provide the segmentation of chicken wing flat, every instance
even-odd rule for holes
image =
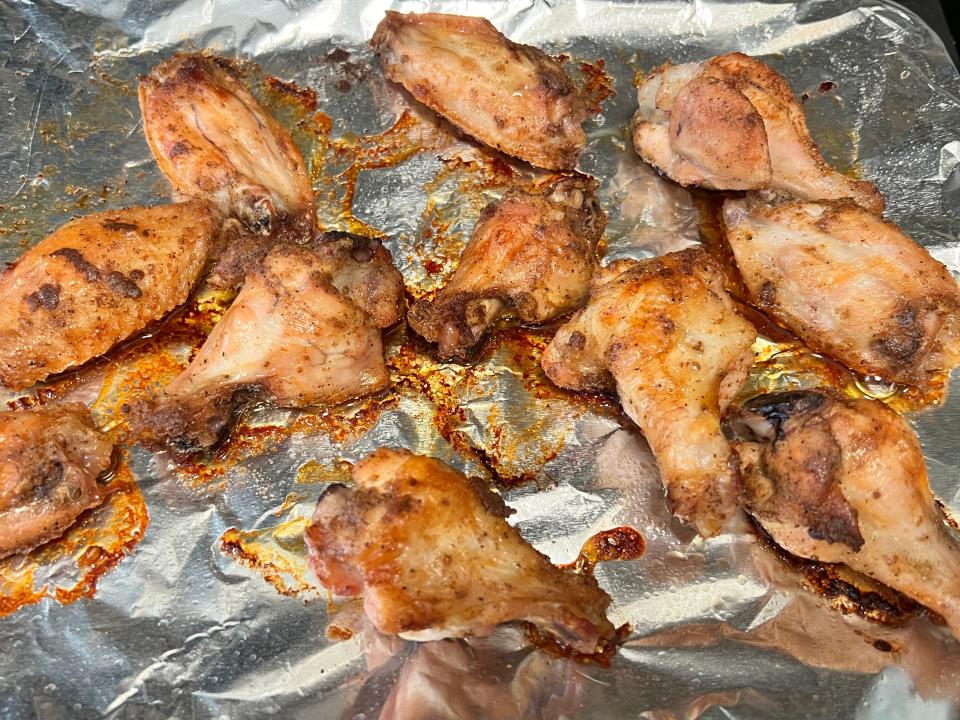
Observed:
[[[97,213],[69,222],[31,249],[0,274],[0,383],[18,390],[92,359],[184,302],[198,280],[219,234],[219,214],[205,202],[188,203],[148,208],[138,207]]]
[[[558,62],[537,48],[511,42],[483,18],[438,14],[404,14],[388,11],[378,27],[370,43],[382,62],[387,78],[402,85],[417,99],[484,144],[540,167],[557,170],[572,170],[587,140],[581,125],[588,115],[587,105],[577,87]]]
[[[311,566],[323,586],[336,594],[350,596],[363,594],[365,613],[379,631],[418,641],[489,634],[501,623],[526,620],[554,634],[577,651],[591,653],[613,639],[614,629],[604,613],[611,600],[592,576],[559,569],[526,542],[505,520],[506,508],[499,497],[442,462],[402,450],[380,449],[353,467],[354,488],[334,484],[323,494],[305,536]]]
[[[403,281],[380,241],[342,235],[331,240],[323,236],[311,245],[278,244],[248,276],[239,294],[186,369],[158,397],[130,408],[130,421],[136,433],[146,442],[166,445],[185,453],[213,446],[226,431],[237,408],[251,400],[268,401],[280,407],[302,407],[320,404],[334,404],[383,389],[388,381],[380,329],[396,323],[402,317]]]
[[[298,239],[310,239],[313,226],[313,191],[302,156],[287,132],[261,106],[231,70],[226,60],[196,54],[176,56],[160,64],[140,79],[139,96],[146,138],[159,167],[179,195],[206,199],[217,205],[223,213],[235,216],[254,234],[266,236],[286,234]]]
[[[673,512],[693,523],[703,536],[715,535],[734,512],[741,484],[736,456],[720,429],[720,413],[741,386],[754,356],[750,349],[757,336],[754,327],[739,315],[724,288],[722,271],[704,250],[698,248],[672,253],[646,261],[621,261],[607,267],[596,277],[588,305],[559,330],[544,352],[542,366],[549,378],[559,386],[576,390],[605,390],[614,385],[627,415],[639,426],[654,452]]]
[[[597,264],[595,250],[607,219],[594,195],[595,181],[572,177],[552,184],[537,193],[513,191],[483,209],[470,241],[463,252],[459,266],[448,283],[433,300],[420,300],[411,309],[407,319],[414,330],[430,342],[438,343],[441,357],[466,357],[500,316],[508,312],[520,322],[539,323],[554,319],[582,306],[588,297],[591,276]]]
[[[881,214],[884,201],[873,183],[852,179],[830,168],[810,136],[803,111],[784,78],[762,62],[741,53],[727,53],[703,62],[675,66],[667,62],[648,76],[638,90],[638,109],[633,132],[634,146],[640,156],[680,184],[723,190],[773,189],[807,200],[850,198],[871,212]]]
[[[960,542],[946,525],[932,495],[919,442],[907,422],[880,401],[849,398],[818,390],[758,396],[730,417],[730,426],[741,441],[736,444],[743,466],[745,507],[780,546],[793,554],[823,562],[842,563],[905,594],[943,616],[953,633],[960,639]]]
[[[83,512],[102,503],[104,497],[97,480],[112,467],[113,443],[94,428],[89,412],[84,405],[72,403],[15,412],[0,412],[0,558],[27,551],[63,534]]]
[[[752,302],[813,347],[858,371],[909,384],[923,384],[935,372],[950,370],[960,362],[960,289],[948,270],[897,228],[848,201],[812,203],[793,202],[771,205],[754,200],[727,201],[724,206],[725,232]]]

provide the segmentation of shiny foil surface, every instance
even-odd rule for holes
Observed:
[[[15,407],[67,397],[91,403],[95,419],[124,449],[115,502],[58,545],[0,564],[0,718],[648,718],[951,718],[960,714],[960,644],[912,603],[820,568],[783,559],[741,518],[729,533],[705,542],[668,516],[650,449],[613,400],[557,391],[538,369],[551,328],[501,329],[470,366],[442,363],[401,326],[386,335],[393,389],[343,407],[301,412],[262,408],[247,413],[222,449],[188,462],[135,446],[125,425],[123,406],[164,385],[182,366],[230,300],[202,288],[184,311],[81,371],[29,392],[2,396]],[[0,261],[12,260],[71,216],[133,204],[168,202],[170,190],[147,151],[136,96],[136,77],[176,50],[205,49],[237,59],[245,81],[294,136],[311,168],[321,227],[385,236],[413,299],[432,291],[449,275],[482,207],[508,189],[548,178],[466,140],[385,80],[366,43],[387,8],[484,15],[511,39],[560,54],[603,111],[586,124],[589,140],[578,169],[596,177],[607,214],[605,259],[656,255],[709,239],[710,200],[659,178],[630,148],[628,125],[636,106],[634,79],[667,59],[684,63],[735,49],[760,56],[781,72],[804,103],[812,134],[830,163],[876,183],[887,199],[887,214],[955,272],[960,270],[960,77],[933,31],[892,2],[758,2],[664,1],[448,2],[173,0],[0,2]],[[306,571],[302,529],[326,483],[349,479],[349,464],[379,446],[400,446],[445,460],[500,487],[523,536],[555,561],[590,568],[613,599],[611,620],[632,630],[608,668],[535,650],[520,627],[505,627],[489,638],[416,644],[356,631],[357,604],[326,596]],[[888,400],[912,420],[923,443],[933,487],[948,509],[960,513],[960,391],[924,399],[853,376],[792,345],[765,341],[746,392],[825,383]]]

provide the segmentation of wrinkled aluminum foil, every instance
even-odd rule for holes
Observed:
[[[725,718],[949,718],[960,713],[960,645],[922,613],[891,613],[903,622],[894,627],[832,608],[843,600],[812,592],[809,568],[792,567],[758,539],[745,520],[730,533],[704,543],[668,516],[649,448],[611,402],[553,390],[536,368],[547,333],[531,330],[500,332],[473,367],[439,364],[401,329],[388,340],[394,391],[334,410],[299,413],[266,410],[249,415],[220,453],[187,464],[133,447],[126,456],[151,516],[145,535],[87,597],[66,604],[47,598],[0,618],[0,718],[429,718],[436,717]],[[0,4],[0,128],[0,260],[10,260],[72,215],[108,207],[167,201],[168,191],[142,136],[134,79],[176,49],[204,49],[257,62],[246,77],[270,109],[291,126],[315,176],[322,225],[386,235],[413,297],[431,291],[450,272],[482,206],[510,186],[532,183],[528,171],[461,139],[385,81],[365,45],[388,2],[177,0],[51,0]],[[762,56],[783,73],[804,101],[812,133],[832,163],[877,182],[887,199],[888,215],[956,272],[960,266],[960,80],[941,43],[919,19],[890,2],[480,2],[399,3],[399,9],[485,15],[511,38],[569,56],[572,68],[601,57],[617,91],[587,128],[590,141],[579,168],[597,177],[608,215],[606,258],[653,256],[698,242],[698,208],[689,193],[655,176],[630,150],[626,128],[635,107],[634,75],[666,60],[691,61],[734,49]],[[506,627],[488,639],[417,645],[362,632],[342,641],[328,640],[324,631],[357,611],[310,586],[300,534],[324,483],[348,477],[348,463],[385,444],[440,457],[501,486],[522,534],[557,563],[574,561],[589,538],[608,528],[630,525],[643,533],[648,549],[639,561],[599,563],[595,576],[614,599],[610,617],[633,628],[610,667],[581,664],[532,649],[518,628]],[[126,444],[121,405],[171,377],[217,315],[219,298],[202,294],[191,310],[151,336],[49,391],[91,402],[98,421]],[[960,512],[960,393],[910,416],[924,445],[933,487],[949,509]],[[754,380],[771,388],[812,382],[791,350],[768,345]],[[43,566],[38,583],[71,585],[78,565]],[[269,84],[271,74],[314,93]]]

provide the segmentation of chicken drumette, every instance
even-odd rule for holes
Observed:
[[[388,381],[380,329],[398,322],[403,312],[403,281],[385,248],[376,240],[340,234],[321,236],[308,245],[278,244],[248,275],[239,294],[186,369],[156,398],[134,406],[130,413],[131,424],[144,441],[165,444],[183,453],[214,446],[228,427],[237,407],[255,399],[283,407],[301,407],[318,404],[334,404],[383,389]]]
[[[499,497],[442,462],[400,450],[380,449],[353,467],[354,488],[334,484],[324,492],[305,536],[311,566],[324,587],[342,596],[364,595],[364,611],[379,631],[418,641],[488,634],[500,624],[523,619],[551,632],[579,652],[592,653],[613,639],[614,629],[604,613],[611,600],[592,576],[559,569],[526,542],[504,519],[508,511]]]
[[[404,14],[388,11],[370,42],[380,58],[387,78],[401,84],[417,99],[484,144],[540,167],[561,170],[572,170],[586,141],[581,125],[588,115],[587,106],[577,88],[560,63],[536,48],[511,42],[483,18],[438,14]]]
[[[86,406],[71,403],[53,407],[42,407],[24,411],[0,413],[0,558],[26,551],[62,535],[84,511],[101,504],[105,498],[97,479],[110,470],[113,462],[113,443],[95,429]]]
[[[746,508],[781,547],[798,556],[844,565],[889,585],[943,616],[953,633],[960,639],[960,543],[955,533],[947,527],[931,493],[919,441],[905,420],[884,404],[874,400],[852,399],[818,389],[759,396],[731,415],[729,423],[742,462]]]
[[[31,249],[0,274],[0,383],[17,390],[80,364],[109,350],[112,346],[160,318],[185,301],[198,280],[219,235],[219,214],[205,202],[193,202],[149,208],[138,207],[97,213],[69,222]]]
[[[633,132],[633,143],[640,156],[679,183],[723,190],[773,189],[807,200],[850,198],[877,215],[883,210],[883,200],[874,184],[849,178],[828,166],[810,136],[803,111],[783,77],[762,62],[741,53],[727,53],[703,62],[675,66],[667,62],[648,76],[638,90],[638,109]]]
[[[605,268],[595,279],[589,303],[558,331],[543,355],[542,364],[547,376],[559,386],[579,390],[616,390],[626,413],[638,424],[654,452],[673,512],[693,523],[704,537],[716,534],[735,510],[741,483],[736,456],[720,430],[720,414],[742,384],[753,358],[751,347],[756,337],[755,328],[738,313],[724,288],[723,273],[702,249],[689,249],[640,262],[623,260]]]
[[[312,236],[314,217],[312,186],[302,157],[287,131],[266,112],[235,74],[227,60],[195,54],[178,55],[162,63],[140,79],[139,96],[147,142],[159,166],[172,185],[176,195],[206,199],[241,222],[245,230],[225,249],[225,256],[211,278],[216,285],[235,285],[240,281],[247,266],[266,253],[272,243],[263,241],[280,238],[303,242]]]
[[[934,373],[950,370],[960,361],[960,288],[948,270],[897,228],[848,201],[768,204],[757,198],[725,202],[724,217],[727,237],[752,303],[773,317],[811,346],[861,372],[904,383],[923,384]]]
[[[438,343],[441,357],[465,357],[502,314],[509,313],[522,323],[537,323],[551,320],[582,306],[588,296],[591,277],[596,266],[595,248],[605,226],[605,216],[594,195],[595,181],[570,177],[547,186],[536,193],[513,191],[483,209],[470,241],[463,252],[459,266],[448,283],[433,300],[420,300],[410,310],[408,321],[416,332],[431,342]]]

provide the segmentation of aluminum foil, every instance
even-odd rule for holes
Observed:
[[[834,609],[845,600],[812,592],[810,569],[788,565],[742,522],[730,533],[704,543],[668,516],[650,449],[612,401],[579,397],[551,388],[536,366],[549,330],[499,332],[474,366],[440,364],[401,328],[388,341],[394,389],[382,396],[323,412],[252,412],[220,453],[185,463],[132,446],[125,456],[151,519],[88,598],[42,599],[0,619],[0,718],[453,718],[949,718],[960,713],[960,645],[921,613],[886,608],[896,627]],[[956,272],[960,267],[960,80],[937,36],[913,15],[889,2],[499,2],[156,0],[51,0],[0,4],[0,128],[0,260],[10,260],[70,216],[96,209],[165,201],[169,194],[143,139],[135,92],[136,76],[176,49],[203,48],[248,60],[247,79],[270,109],[292,127],[315,177],[320,221],[325,227],[384,234],[414,297],[434,290],[453,267],[481,207],[508,187],[537,181],[527,169],[478,149],[385,82],[365,43],[387,7],[485,15],[512,39],[564,54],[586,83],[602,87],[602,74],[577,65],[602,58],[616,92],[587,127],[590,140],[579,167],[598,178],[607,214],[606,258],[651,256],[698,242],[698,200],[645,168],[630,149],[626,127],[635,108],[634,75],[669,59],[680,63],[735,49],[762,56],[785,75],[804,103],[812,132],[831,163],[875,181],[887,198],[888,215]],[[620,525],[638,528],[648,544],[642,559],[598,564],[595,575],[613,598],[612,619],[633,629],[609,668],[580,664],[532,649],[518,628],[506,627],[488,639],[412,644],[361,631],[344,640],[327,639],[327,627],[353,626],[356,604],[333,602],[309,581],[300,532],[326,482],[346,478],[350,462],[385,444],[440,457],[501,487],[523,535],[556,562],[571,562],[594,534]],[[33,400],[70,395],[91,403],[98,421],[128,448],[121,406],[171,377],[215,319],[223,299],[204,292],[188,312],[70,380],[33,393]],[[932,484],[949,509],[960,512],[960,395],[910,415],[925,448]],[[753,381],[779,387],[819,381],[797,349],[766,345]],[[51,591],[76,584],[80,549],[44,566],[34,582]],[[268,75],[295,82],[299,90],[269,82]]]

